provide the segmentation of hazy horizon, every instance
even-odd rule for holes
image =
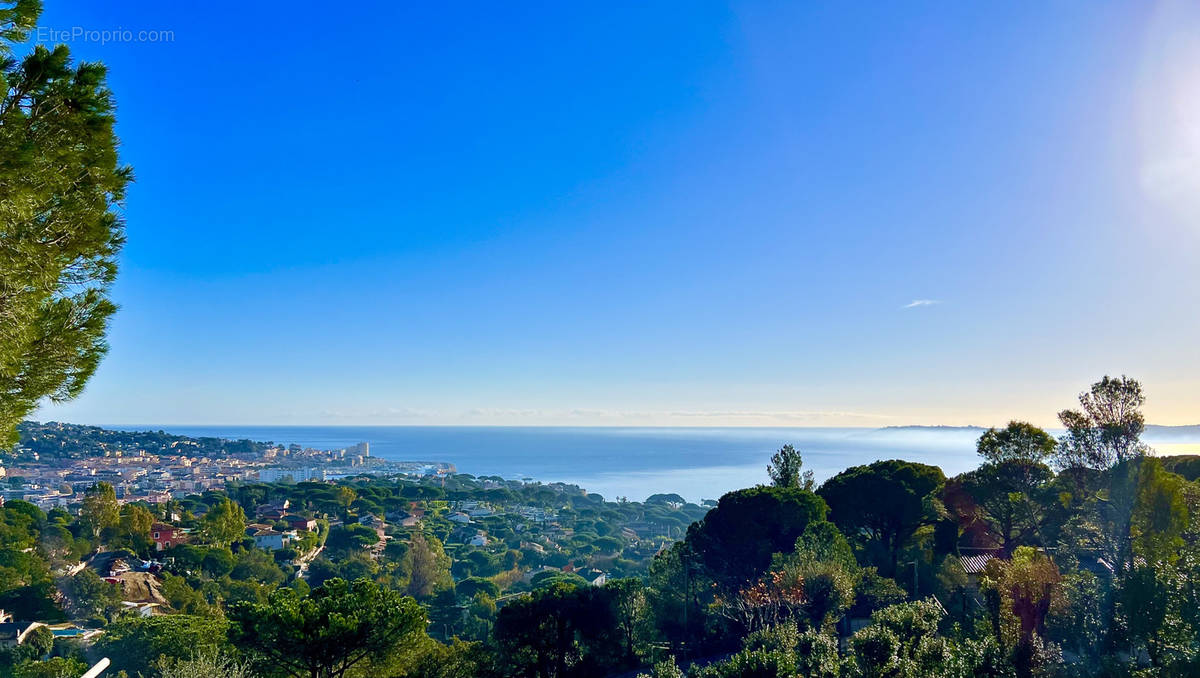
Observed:
[[[693,499],[712,498],[738,488],[766,482],[766,462],[783,444],[793,444],[819,482],[848,467],[886,459],[898,459],[936,465],[949,476],[968,471],[980,463],[976,448],[981,429],[964,427],[653,427],[405,426],[301,425],[108,425],[126,431],[162,430],[177,435],[292,444],[323,450],[344,449],[363,441],[371,443],[371,456],[394,461],[432,461],[453,463],[460,473],[534,479],[543,482],[567,482],[606,496],[627,496],[639,499],[658,492],[676,492]],[[1158,428],[1151,425],[1143,439],[1159,456],[1200,453],[1200,427]]]

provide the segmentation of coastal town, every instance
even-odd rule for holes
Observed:
[[[241,441],[224,441],[219,445],[207,445],[186,437],[131,433],[124,436],[103,429],[54,422],[43,424],[23,423],[23,443],[18,443],[8,457],[8,464],[0,467],[0,499],[23,499],[44,510],[67,506],[78,500],[79,493],[101,481],[112,485],[119,501],[164,504],[175,498],[221,488],[232,482],[294,482],[334,480],[366,473],[381,476],[435,477],[456,472],[453,464],[421,461],[387,461],[371,456],[369,442],[360,442],[345,448],[327,450]],[[96,440],[84,434],[105,431],[112,440]]]

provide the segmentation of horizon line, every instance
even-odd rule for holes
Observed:
[[[974,424],[894,424],[873,426],[869,425],[757,424],[703,424],[685,425],[663,424],[471,424],[349,423],[319,423],[311,424],[277,423],[148,423],[144,422],[132,423],[108,422],[99,424],[53,420],[26,420],[22,423],[46,424],[53,423],[83,426],[108,427],[232,427],[348,428],[363,427],[394,428],[458,428],[591,429],[730,429],[734,428],[755,429],[856,429],[871,430],[912,428],[935,429],[974,429],[985,430],[997,427]],[[1185,428],[1200,427],[1200,422],[1189,424],[1144,424],[1148,428]],[[1061,426],[1041,427],[1047,430],[1061,430]]]

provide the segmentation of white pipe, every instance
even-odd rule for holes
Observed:
[[[97,678],[100,674],[102,672],[110,666],[110,660],[107,658],[103,658],[98,662],[80,678]]]

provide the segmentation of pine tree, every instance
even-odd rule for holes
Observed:
[[[116,257],[124,241],[124,225],[118,210],[133,174],[119,162],[112,95],[105,82],[106,68],[98,63],[73,64],[67,46],[37,47],[21,60],[12,56],[13,46],[25,41],[41,10],[39,0],[0,0],[0,351],[0,449],[17,442],[15,426],[43,400],[62,401],[79,396],[107,349],[105,334],[109,318],[116,309],[108,294],[117,272]]]

